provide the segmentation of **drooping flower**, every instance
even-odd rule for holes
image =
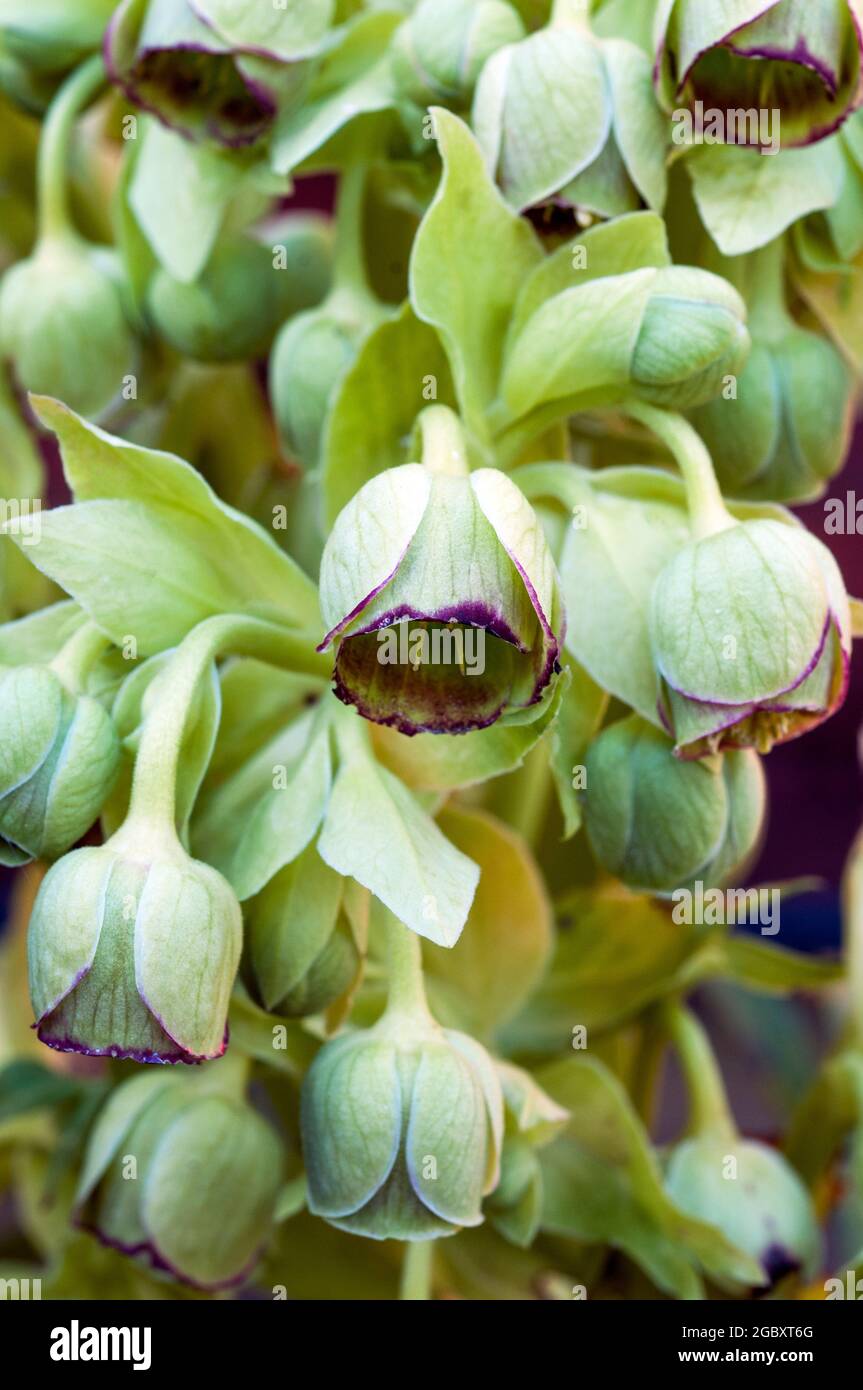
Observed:
[[[407,464],[383,473],[366,484],[341,513],[327,541],[321,567],[322,608],[329,631],[320,648],[335,644],[336,695],[369,719],[412,735],[421,731],[459,733],[488,726],[509,710],[527,707],[539,700],[556,671],[562,621],[561,600],[553,560],[537,517],[514,483],[499,471],[488,468],[450,474],[417,464]]]
[[[851,633],[849,602],[839,570],[826,547],[807,531],[776,519],[734,521],[730,518],[726,528],[686,546],[662,570],[652,592],[649,623],[652,648],[661,681],[660,712],[681,757],[698,757],[727,748],[755,748],[761,752],[809,730],[832,714],[843,702],[847,686]]]
[[[371,1030],[348,1034],[324,1045],[303,1081],[302,1127],[311,1211],[342,1229],[377,1239],[423,1240],[447,1235],[482,1222],[481,1199],[497,1185],[503,1114],[501,1086],[490,1058],[474,1039],[422,1020],[394,1027],[386,1017]]]
[[[79,1222],[105,1244],[193,1286],[212,1291],[238,1284],[252,1272],[269,1234],[283,1167],[282,1149],[272,1128],[244,1101],[210,1078],[162,1074],[135,1077],[115,1090],[100,1115],[92,1133],[77,1196]]]
[[[212,867],[188,857],[171,827],[131,817],[105,845],[80,849],[55,863],[40,887],[29,927],[28,958],[31,997],[39,1039],[56,1050],[129,1058],[144,1062],[195,1062],[220,1056],[226,1048],[227,1005],[240,957],[242,928],[240,905],[227,882]]]
[[[740,0],[733,6],[705,4],[702,0],[662,0],[657,15],[656,81],[666,108],[679,107],[721,112],[726,120],[725,143],[759,146],[764,144],[759,112],[779,112],[782,147],[799,146],[822,139],[840,126],[861,99],[861,50],[863,43],[858,14],[850,0]],[[733,131],[727,127],[727,116],[736,117]]]

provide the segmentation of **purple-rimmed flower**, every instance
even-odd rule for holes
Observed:
[[[851,632],[849,605],[841,575],[829,551],[807,531],[774,518],[740,522],[685,547],[660,573],[651,596],[650,635],[661,684],[660,712],[681,757],[699,757],[727,748],[755,747],[761,753],[816,726],[841,706],[847,687]]]
[[[281,104],[298,93],[306,79],[307,60],[325,35],[333,14],[333,0],[287,0],[286,5],[262,5],[251,0],[123,0],[111,22],[104,45],[109,76],[137,106],[158,116],[163,123],[192,139],[209,138],[234,147],[252,144],[267,132]]]
[[[137,1077],[116,1089],[100,1114],[92,1133],[77,1196],[78,1223],[104,1244],[198,1288],[212,1291],[239,1284],[253,1271],[270,1231],[283,1169],[282,1149],[272,1128],[238,1096],[230,1094],[224,1080],[164,1074]]]
[[[855,0],[737,0],[734,5],[708,4],[701,0],[662,0],[657,17],[656,81],[667,109],[682,106],[705,118],[705,130],[714,112],[734,117],[734,129],[725,130],[724,142],[760,146],[766,144],[760,114],[778,113],[782,147],[810,144],[830,134],[844,121],[861,99],[861,26]]]
[[[485,468],[464,476],[437,472],[415,463],[383,472],[364,486],[341,513],[326,544],[321,567],[322,609],[329,630],[320,649],[335,645],[335,689],[342,702],[354,705],[364,717],[411,735],[419,732],[460,733],[489,726],[508,711],[538,702],[556,670],[562,621],[561,602],[554,563],[538,519],[514,483],[497,470]]]
[[[214,869],[187,856],[171,828],[130,819],[104,846],[82,848],[56,862],[43,881],[34,906],[27,942],[30,991],[39,1040],[57,1050],[159,1063],[195,1063],[222,1055],[227,1044],[227,1007],[242,948],[241,909],[228,883]]]

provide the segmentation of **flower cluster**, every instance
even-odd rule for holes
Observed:
[[[17,873],[8,938],[0,946],[0,1174],[23,1191],[21,1247],[39,1251],[48,1294],[224,1297],[230,1288],[312,1297],[570,1297],[574,1286],[600,1298],[798,1297],[830,1272],[821,1231],[827,1174],[845,1164],[829,1220],[839,1230],[863,1181],[863,938],[858,847],[848,868],[848,1034],[803,1101],[782,1150],[739,1130],[704,1023],[744,1018],[735,990],[812,991],[846,970],[778,943],[779,911],[758,925],[757,861],[769,814],[767,754],[823,724],[845,701],[858,613],[833,554],[788,506],[818,499],[846,462],[863,366],[863,94],[858,0],[656,0],[278,0],[1,0],[0,57],[0,865]],[[661,1147],[652,1129],[654,1091],[669,1049],[686,1095],[687,1131]],[[746,1005],[758,1065],[783,1096],[800,1081],[765,1039],[777,1017]],[[755,903],[747,936],[730,909]],[[33,1194],[50,1184],[51,1222]]]

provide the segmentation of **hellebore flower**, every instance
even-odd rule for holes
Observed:
[[[714,399],[696,410],[690,418],[711,452],[722,491],[733,497],[790,502],[808,500],[820,494],[825,483],[837,473],[845,460],[854,413],[854,382],[839,352],[828,340],[789,322],[780,337],[767,341],[755,338],[750,357],[738,379],[736,399]]]
[[[763,1286],[772,1287],[788,1274],[800,1272],[806,1278],[815,1274],[819,1253],[819,1233],[811,1200],[803,1183],[782,1155],[762,1143],[725,1135],[703,1134],[677,1144],[670,1157],[665,1184],[674,1202],[686,1213],[720,1229],[731,1242],[756,1260],[764,1272]]]
[[[340,878],[322,862],[313,846],[294,862],[283,869],[245,907],[252,967],[262,1004],[269,1011],[285,1017],[304,1017],[321,1012],[344,996],[358,978],[361,956],[347,914],[342,907]]]
[[[459,105],[469,101],[481,69],[489,57],[501,47],[524,37],[524,26],[518,12],[504,0],[422,0],[396,32],[392,47],[393,72],[400,92],[421,107],[444,102]]]
[[[326,543],[321,566],[322,610],[329,629],[320,650],[335,642],[335,690],[342,702],[354,705],[364,717],[410,735],[420,732],[461,733],[491,725],[507,711],[538,702],[557,668],[562,606],[554,564],[537,517],[516,486],[498,470],[484,468],[467,475],[451,475],[414,463],[385,471],[365,485],[341,513]]]
[[[665,107],[683,106],[695,113],[697,126],[712,130],[711,119],[717,112],[723,120],[713,135],[726,143],[777,148],[775,125],[779,120],[782,146],[799,146],[822,139],[842,124],[861,98],[861,33],[857,14],[851,0],[824,0],[816,5],[809,0],[741,0],[732,7],[706,4],[701,0],[661,0],[657,16],[656,82]],[[772,115],[772,132],[768,135],[762,123],[766,112]]]
[[[666,197],[665,151],[669,128],[653,92],[650,58],[626,39],[597,39],[579,16],[567,13],[569,0],[559,0],[549,26],[497,49],[481,68],[470,119],[489,169],[509,203],[519,211],[550,201],[608,218],[646,205],[660,210]]]
[[[266,133],[275,117],[280,102],[298,95],[306,78],[305,59],[312,55],[326,32],[333,12],[333,0],[293,0],[285,5],[259,5],[256,0],[228,3],[224,0],[123,0],[110,24],[104,49],[110,77],[136,105],[156,115],[164,124],[193,139],[207,137],[234,147],[252,144]]]
[[[31,997],[39,1040],[58,1050],[131,1058],[143,1062],[195,1062],[222,1055],[225,1049],[227,1007],[240,956],[242,937],[241,909],[229,884],[212,868],[187,856],[171,826],[130,817],[104,846],[76,850],[53,866],[41,885],[29,925],[28,952]]]
[[[110,716],[95,698],[74,692],[47,666],[0,667],[0,818],[0,863],[16,866],[34,858],[57,858],[88,831],[110,793],[119,764],[120,742]]]
[[[283,1168],[282,1150],[274,1131],[242,1098],[220,1092],[222,1077],[212,1081],[208,1072],[202,1079],[173,1075],[139,1076],[116,1089],[99,1116],[92,1132],[77,1198],[79,1223],[106,1245],[142,1260],[187,1284],[210,1291],[238,1284],[254,1270],[270,1231]]]
[[[667,895],[697,879],[710,885],[724,881],[752,854],[762,826],[765,807],[765,785],[760,760],[752,750],[739,750],[694,762],[675,759],[671,739],[635,714],[608,727],[591,743],[585,759],[586,783],[582,801],[586,831],[594,855],[604,868],[633,890]]]
[[[134,344],[125,316],[119,269],[111,253],[89,245],[73,233],[43,236],[32,256],[8,269],[0,284],[0,357],[10,361],[19,384],[28,391],[55,396],[83,415],[98,416],[122,390],[124,377],[134,365]]]
[[[745,362],[750,343],[745,321],[745,304],[738,292],[723,278],[693,267],[673,266],[657,270],[655,285],[647,304],[632,357],[631,385],[637,395],[648,402],[677,410],[686,409],[717,396],[727,376],[737,374]]]
[[[651,594],[649,624],[652,649],[661,680],[660,712],[681,757],[699,757],[722,749],[752,747],[763,752],[818,725],[842,704],[847,686],[851,631],[849,603],[838,568],[826,547],[804,529],[771,518],[734,522],[729,518],[726,528],[686,546],[662,569]]]
[[[302,1131],[311,1211],[339,1228],[376,1239],[423,1240],[454,1234],[457,1229],[482,1223],[481,1199],[496,1186],[503,1119],[501,1087],[494,1066],[482,1047],[468,1036],[438,1027],[432,1020],[392,1022],[386,1015],[372,1030],[345,1035],[323,1046],[305,1077],[302,1094]]]

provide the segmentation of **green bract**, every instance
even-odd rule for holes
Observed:
[[[55,396],[86,415],[97,415],[122,393],[125,377],[133,370],[135,356],[117,273],[111,258],[70,235],[43,239],[30,259],[13,266],[0,281],[0,356],[11,363],[18,382],[28,391]]]
[[[492,724],[508,710],[529,706],[538,700],[556,671],[562,615],[557,576],[539,521],[514,484],[499,471],[483,468],[467,476],[452,476],[410,463],[374,478],[341,513],[328,539],[321,566],[322,611],[329,631],[321,647],[336,643],[335,676],[337,695],[368,718],[406,732],[461,733]]]
[[[685,547],[663,568],[652,592],[650,611],[651,642],[662,685],[661,712],[680,755],[693,758],[722,748],[753,747],[762,752],[819,724],[842,704],[847,686],[850,633],[848,602],[841,576],[829,551],[809,533],[780,521],[764,519],[729,524],[727,528]],[[781,644],[770,638],[778,630],[784,635]]]
[[[764,1270],[763,1286],[771,1287],[785,1277],[798,1272],[805,1278],[813,1276],[820,1251],[820,1241],[811,1198],[797,1175],[782,1156],[763,1143],[719,1136],[704,1135],[684,1141],[672,1151],[665,1180],[668,1192],[683,1211],[719,1228],[735,1245],[755,1258]]]
[[[469,100],[478,76],[486,60],[498,49],[523,37],[524,27],[517,11],[504,0],[422,0],[397,32],[392,47],[393,65],[398,87],[405,96],[423,107],[435,101],[460,104]]]
[[[107,1245],[142,1260],[184,1282],[208,1290],[223,1289],[246,1278],[259,1259],[269,1235],[283,1166],[281,1147],[271,1127],[241,1099],[219,1092],[218,1085],[192,1078],[160,1075],[140,1077],[120,1085],[102,1111],[91,1135],[77,1198],[80,1222]]]
[[[707,130],[713,111],[736,117],[734,129],[715,133],[727,143],[758,146],[770,143],[759,128],[759,112],[773,113],[774,126],[780,120],[782,146],[802,145],[825,138],[845,120],[860,99],[862,33],[854,0],[826,0],[815,5],[806,0],[737,0],[731,5],[705,3],[701,0],[660,0],[656,15],[657,84],[667,109],[684,106],[697,113],[701,102],[701,122]]]
[[[3,731],[0,762],[0,862],[17,865],[34,858],[58,858],[87,832],[107,799],[116,774],[119,758],[119,740],[110,716],[96,699],[72,692],[58,675],[46,667],[0,667],[0,727]]]
[[[240,956],[242,914],[230,886],[214,869],[187,856],[170,827],[130,820],[103,846],[77,850],[53,866],[40,889],[31,920],[28,942],[31,999],[40,1039],[58,1050],[131,1058],[147,1062],[190,1062],[221,1056],[225,1049],[227,1004]]]
[[[497,1183],[503,1113],[500,1083],[485,1050],[465,1035],[424,1023],[403,1022],[399,1028],[386,1018],[373,1030],[346,1035],[323,1047],[305,1077],[302,1099],[302,1129],[311,1211],[343,1229],[375,1239],[423,1240],[453,1234],[458,1228],[482,1223],[481,1200]]]
[[[586,786],[582,801],[585,825],[592,849],[602,866],[634,890],[667,894],[698,879],[706,885],[720,883],[739,870],[755,848],[766,810],[764,780],[758,756],[749,749],[699,761],[682,761],[674,757],[671,739],[635,715],[610,726],[591,744],[586,757]]]

